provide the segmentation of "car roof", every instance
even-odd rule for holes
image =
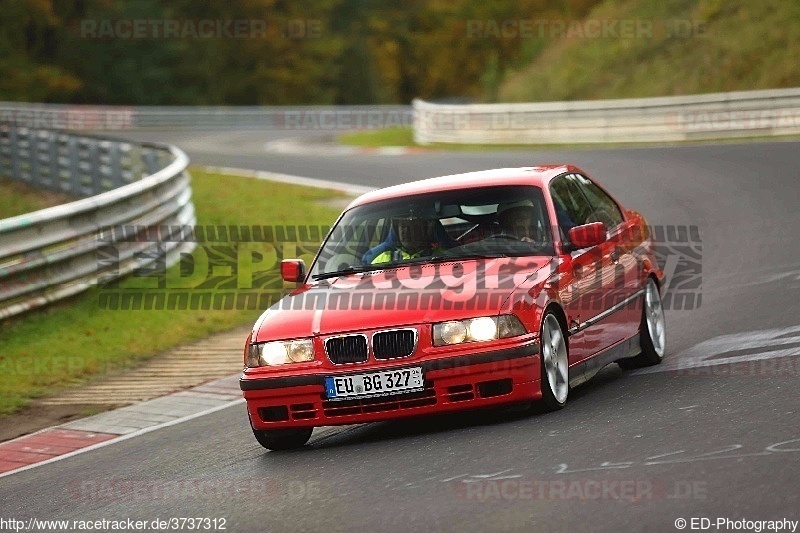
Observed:
[[[435,192],[494,185],[529,185],[545,188],[550,180],[566,172],[582,172],[578,168],[572,165],[561,164],[514,168],[504,168],[450,175],[425,179],[388,187],[366,193],[355,199],[347,208],[388,199]]]

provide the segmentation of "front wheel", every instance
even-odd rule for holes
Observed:
[[[252,429],[256,440],[265,448],[275,451],[287,450],[301,447],[307,443],[311,436],[313,428],[301,428],[297,429],[265,430],[260,430]]]
[[[542,401],[547,410],[557,410],[563,408],[566,403],[569,390],[569,382],[568,355],[564,332],[556,316],[549,312],[542,321],[541,337],[541,379]]]
[[[635,357],[618,361],[619,366],[625,369],[638,368],[660,364],[665,354],[666,338],[665,316],[659,291],[653,279],[649,277],[646,283],[643,301],[640,329],[640,339],[641,353]]]

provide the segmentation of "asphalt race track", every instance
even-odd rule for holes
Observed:
[[[252,438],[243,404],[85,453],[0,479],[0,514],[5,517],[79,520],[190,517],[224,518],[229,531],[676,531],[676,519],[800,520],[800,225],[800,175],[797,142],[561,151],[436,152],[399,156],[312,157],[266,154],[261,149],[268,133],[140,133],[132,136],[172,142],[185,148],[195,164],[267,170],[378,187],[417,178],[473,170],[554,162],[573,162],[601,181],[625,206],[642,211],[653,225],[698,225],[702,240],[702,305],[696,309],[667,311],[667,359],[655,372],[624,373],[613,364],[591,382],[572,391],[567,409],[547,415],[492,411],[316,431],[308,447],[293,453],[267,453]]]

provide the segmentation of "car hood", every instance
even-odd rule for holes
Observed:
[[[303,285],[264,312],[253,327],[253,342],[343,333],[352,331],[394,327],[500,313],[509,309],[509,298],[519,286],[530,286],[532,276],[552,262],[552,257],[512,257],[405,266],[360,274],[348,275]]]

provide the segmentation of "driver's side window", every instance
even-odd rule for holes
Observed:
[[[603,222],[609,230],[620,224],[623,220],[622,214],[616,203],[601,189],[593,182],[584,176],[576,174],[574,177],[576,184],[587,198],[592,210],[584,223],[597,222]]]
[[[551,184],[551,195],[553,199],[556,212],[558,226],[562,236],[565,241],[569,231],[573,227],[585,224],[593,209],[580,189],[575,181],[574,175],[566,175],[558,178]]]

